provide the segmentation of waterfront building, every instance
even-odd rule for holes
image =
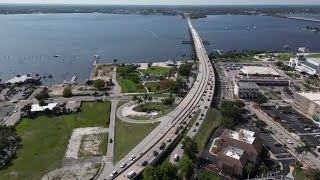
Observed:
[[[292,67],[297,71],[301,73],[305,73],[311,75],[318,74],[319,76],[320,68],[320,58],[308,58],[303,55],[305,54],[297,54],[298,55],[294,58],[291,58],[289,62],[288,66]]]

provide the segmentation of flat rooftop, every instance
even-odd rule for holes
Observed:
[[[280,74],[276,71],[273,69],[269,67],[259,66],[243,66],[240,70],[242,73],[246,75],[246,74],[253,75],[257,74],[258,75],[265,75],[280,76]]]
[[[29,79],[32,79],[32,77],[25,75],[21,76],[17,77],[19,76],[17,76],[13,78],[6,81],[6,83],[12,83],[10,84],[20,83],[21,82],[22,83]]]
[[[230,146],[228,147],[227,147],[224,153],[225,155],[235,159],[240,160],[240,159],[242,156],[244,152],[244,150],[240,149]]]
[[[251,144],[253,143],[255,139],[254,134],[254,132],[248,130],[240,129],[239,132],[230,130],[229,137],[236,140],[245,142],[246,143]]]
[[[31,105],[31,112],[41,112],[45,110],[46,109],[52,110],[53,108],[57,106],[57,103],[50,103],[45,106],[40,106],[39,104],[35,104]]]
[[[259,88],[255,83],[251,82],[243,82],[239,81],[238,83],[237,81],[238,86],[242,88],[248,88],[255,89],[259,89]]]
[[[296,93],[299,95],[306,98],[307,99],[311,101],[320,101],[320,92],[303,92],[299,93]]]

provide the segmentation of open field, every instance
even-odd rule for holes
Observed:
[[[138,90],[137,88],[137,84],[131,80],[130,79],[126,79],[122,77],[117,76],[117,81],[121,87],[121,89],[122,93],[126,93],[141,92],[146,92],[145,89],[142,89]]]
[[[279,53],[279,55],[278,59],[281,60],[287,60],[287,61],[291,59],[289,58],[293,58],[296,56],[294,54],[288,53]]]
[[[27,179],[30,180],[38,180],[46,173],[57,168],[61,167],[72,131],[76,128],[101,126],[105,127],[109,124],[110,102],[104,103],[96,102],[89,103],[82,103],[81,112],[74,114],[65,115],[54,117],[42,116],[32,119],[24,118],[16,127],[18,135],[22,138],[23,147],[17,151],[17,156],[7,168],[0,171],[0,179],[3,180],[21,180]]]
[[[311,54],[305,56],[308,58],[320,58],[320,53],[314,53],[316,54]]]
[[[113,158],[114,163],[118,162],[120,160],[128,153],[139,143],[157,126],[159,125],[159,123],[149,124],[134,124],[123,122],[122,122],[117,118],[116,117],[115,142],[115,149],[114,160]]]
[[[101,134],[96,134],[84,135],[82,138],[79,153],[79,157],[84,158],[98,156],[102,156],[106,154],[108,138],[108,134],[106,133],[99,133]]]
[[[154,66],[150,66],[152,67],[148,67],[147,70],[140,70],[141,72],[145,74],[145,73],[152,74],[160,76],[164,76],[168,74],[171,71],[169,70],[173,68],[169,67],[164,67]]]
[[[199,153],[201,153],[204,149],[208,140],[211,136],[213,132],[220,124],[221,115],[219,111],[216,109],[212,109],[214,108],[210,109],[209,109],[207,114],[203,121],[204,121],[199,129],[197,134],[194,137],[194,139],[198,144]]]
[[[161,91],[165,89],[163,85],[159,82],[146,82],[145,85],[148,89],[149,87],[151,92],[156,92]],[[159,86],[159,90],[158,88]]]

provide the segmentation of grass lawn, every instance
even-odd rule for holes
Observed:
[[[138,70],[145,74],[146,73],[150,74],[159,75],[159,76],[168,74],[170,71],[171,67],[164,67],[154,66],[150,66],[152,67],[148,67],[147,70]]]
[[[320,58],[320,53],[316,53],[314,54],[306,55],[306,57],[311,58]]]
[[[143,116],[131,116],[130,118],[137,120],[146,120],[155,119],[159,117],[163,116],[171,112],[177,106],[175,105],[171,107],[163,105],[161,102],[157,103],[158,102],[147,102],[146,104],[142,104],[138,106],[133,109],[134,110],[138,112],[146,112],[155,111],[159,111],[160,113],[159,115],[152,118]]]
[[[295,180],[312,180],[310,178],[305,175],[301,170],[299,173],[298,171],[295,177]],[[292,173],[293,177],[295,174],[295,169]]]
[[[279,55],[278,59],[281,60],[290,60],[290,58],[294,58],[296,56],[290,53],[279,53]]]
[[[0,180],[14,180],[18,179],[25,180],[25,179],[32,180],[39,180],[45,173],[55,169],[61,167],[62,162],[73,128],[102,126],[107,127],[109,123],[109,118],[111,103],[109,102],[105,103],[93,102],[85,102],[87,103],[82,103],[81,112],[74,114],[64,115],[56,117],[40,116],[34,119],[23,118],[16,128],[18,134],[22,139],[22,148],[17,151],[17,156],[7,168],[0,171]]]
[[[115,151],[114,158],[113,160],[114,164],[120,160],[125,156],[139,143],[160,123],[148,124],[133,124],[120,121],[117,117],[116,121],[115,138],[114,144],[115,142]]]
[[[206,145],[207,141],[211,136],[213,132],[220,124],[220,120],[221,116],[220,112],[216,109],[209,109],[207,114],[203,121],[204,121],[199,129],[197,134],[194,137],[194,139],[198,144],[199,153],[201,153],[204,149]]]
[[[138,84],[128,79],[122,78],[124,77],[118,77],[117,75],[117,81],[121,87],[121,89],[122,93],[126,93],[141,92],[146,92],[146,90],[144,89],[138,89],[137,86]]]
[[[147,88],[151,88],[151,92],[157,92],[165,89],[164,86],[162,86],[160,82],[146,82],[145,85]],[[158,91],[157,86],[161,87],[160,88]]]

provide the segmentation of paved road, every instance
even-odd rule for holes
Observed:
[[[110,116],[109,131],[107,142],[108,144],[106,157],[105,155],[104,160],[104,168],[108,168],[110,169],[114,167],[113,165],[114,149],[114,142],[115,126],[116,114],[115,114],[118,102],[118,100],[111,100],[111,112]],[[109,141],[109,139],[112,139],[112,142]]]
[[[3,123],[3,125],[11,126],[16,124],[19,120],[20,118],[21,108],[22,108],[26,105],[32,103],[37,103],[39,102],[35,99],[30,97],[30,99],[24,100],[19,101],[17,104],[13,104],[9,102],[5,102],[5,106],[7,104],[14,105],[17,111],[16,113],[12,112],[12,114],[4,119],[2,123]],[[69,101],[93,101],[99,99],[103,99],[103,97],[82,96],[74,96],[76,97],[67,98],[61,97],[51,98],[49,99],[53,99],[53,102],[59,103],[63,103]],[[111,100],[115,99],[124,100],[131,100],[131,97],[127,96],[121,97],[123,96],[113,96],[111,97],[105,97],[106,100]]]
[[[163,151],[159,149],[160,144],[164,142],[168,145],[174,141],[168,142],[165,140],[170,139],[174,139],[178,136],[173,132],[175,132],[177,125],[182,125],[182,121],[186,120],[191,113],[197,108],[199,102],[204,101],[208,101],[210,104],[213,98],[204,92],[210,90],[210,86],[214,91],[214,74],[213,69],[210,62],[205,49],[199,35],[193,27],[189,19],[188,20],[189,28],[193,38],[196,51],[199,62],[199,71],[196,82],[195,82],[193,87],[187,95],[177,107],[173,113],[172,117],[168,118],[164,121],[153,131],[140,143],[125,157],[119,162],[115,166],[113,170],[105,170],[103,173],[104,176],[106,171],[110,173],[114,170],[116,170],[120,173],[115,179],[127,179],[126,176],[129,172],[134,171],[138,174],[142,172],[144,168],[141,164],[141,162],[147,160],[149,163],[154,161],[157,158],[152,155],[155,150],[162,154]],[[128,159],[133,154],[137,156],[137,158],[134,162],[130,162]],[[122,162],[127,162],[128,166],[124,169],[121,169],[120,166]],[[111,177],[101,176],[97,179],[111,179]]]

